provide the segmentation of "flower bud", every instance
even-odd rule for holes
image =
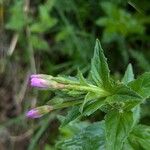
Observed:
[[[26,117],[31,118],[39,118],[46,114],[47,113],[53,110],[53,107],[48,105],[44,105],[46,106],[42,106],[35,108],[34,108],[30,110],[26,113]]]
[[[64,87],[64,84],[58,83],[57,82],[52,80],[52,76],[48,75],[40,74],[34,74],[36,75],[31,75],[30,80],[30,85],[33,87],[41,88],[46,89],[50,88],[59,89]]]

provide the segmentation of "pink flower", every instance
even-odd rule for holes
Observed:
[[[41,107],[34,108],[30,110],[26,113],[26,117],[34,119],[35,118],[39,118],[46,114],[47,113],[53,110],[53,107],[48,105],[43,105],[45,106],[39,106]]]
[[[39,114],[37,109],[35,108],[36,109],[32,109],[26,113],[26,117],[31,118],[40,118],[42,115]]]
[[[30,80],[30,85],[33,87],[44,88],[48,88],[49,82],[49,81],[43,78],[43,75],[39,74],[35,75],[31,75]]]
[[[59,89],[64,88],[64,84],[58,83],[52,79],[53,77],[49,75],[41,74],[34,74],[30,76],[30,85],[33,87],[41,88],[46,89],[52,88],[53,89]]]

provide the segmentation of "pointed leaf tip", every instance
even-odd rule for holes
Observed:
[[[123,78],[122,81],[124,84],[128,84],[130,82],[134,80],[134,75],[132,65],[133,64],[129,63],[126,70]]]
[[[92,78],[96,85],[105,87],[109,87],[110,85],[110,73],[109,68],[107,62],[107,60],[105,56],[102,48],[101,45],[100,41],[97,39],[96,38],[96,42],[94,50],[94,55],[91,62],[91,72]]]

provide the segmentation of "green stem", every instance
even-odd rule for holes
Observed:
[[[53,108],[54,110],[68,107],[75,105],[81,104],[83,101],[84,100],[78,100],[80,101],[75,101],[65,102],[61,104],[54,105]]]
[[[62,77],[52,77],[51,79],[59,83],[65,84],[64,89],[67,89],[80,91],[84,91],[96,93],[102,97],[104,97],[109,95],[111,94],[107,91],[99,87],[89,84],[85,86],[86,85],[81,85],[79,81],[74,81],[66,79]]]
[[[106,91],[101,88],[91,85],[87,86],[75,85],[66,85],[65,88],[68,89],[80,91],[84,91],[96,93],[102,97],[107,96],[110,94],[110,93]]]

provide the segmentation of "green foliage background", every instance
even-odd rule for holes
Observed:
[[[29,136],[23,140],[24,144],[24,149],[30,150],[37,149],[52,150],[57,145],[58,149],[66,149],[65,144],[69,144],[73,141],[76,145],[81,144],[85,145],[85,150],[88,149],[86,145],[89,142],[93,143],[88,137],[89,133],[92,137],[92,141],[98,140],[103,142],[102,135],[104,131],[94,131],[95,127],[102,123],[97,122],[90,126],[90,122],[103,120],[104,112],[98,111],[93,115],[83,119],[83,122],[72,123],[62,128],[58,129],[60,122],[64,119],[62,115],[66,115],[66,109],[47,115],[39,120],[33,121],[29,121],[25,119],[24,114],[31,106],[41,105],[47,102],[55,96],[52,92],[34,90],[28,87],[27,82],[28,76],[33,73],[42,73],[55,75],[59,74],[68,75],[76,75],[76,71],[79,67],[84,76],[87,76],[90,69],[90,60],[93,55],[95,40],[97,37],[101,41],[104,52],[108,59],[108,63],[113,75],[112,78],[117,79],[121,79],[128,64],[132,63],[134,72],[136,77],[146,71],[150,71],[150,32],[149,28],[150,20],[150,5],[149,0],[99,0],[30,0],[6,0],[0,2],[1,10],[3,9],[4,13],[1,17],[1,28],[0,32],[2,41],[0,47],[5,53],[1,56],[0,65],[0,94],[2,94],[2,101],[7,101],[6,94],[3,94],[4,90],[13,100],[12,102],[18,112],[13,115],[9,115],[0,120],[1,125],[0,129],[6,128],[11,136],[17,137],[29,132]],[[146,125],[150,125],[150,120],[149,112],[150,104],[149,100],[144,104],[142,104],[141,117],[140,122]],[[139,125],[133,132],[131,136],[137,137],[137,130],[141,130],[145,127]],[[16,35],[17,39],[15,47],[11,52],[11,42]],[[78,143],[79,141],[75,139],[78,133],[83,143]],[[140,143],[135,143],[136,149],[140,149]],[[8,109],[7,111],[12,114],[14,110]],[[70,139],[64,144],[61,142],[68,139]],[[4,105],[0,106],[4,109],[8,102]],[[128,139],[129,144],[135,142]],[[17,127],[12,131],[13,125]],[[81,130],[85,133],[80,135]],[[28,6],[26,2],[30,2]],[[57,99],[54,99],[54,104]],[[95,150],[97,145],[95,144]],[[74,148],[78,150],[78,147]]]

